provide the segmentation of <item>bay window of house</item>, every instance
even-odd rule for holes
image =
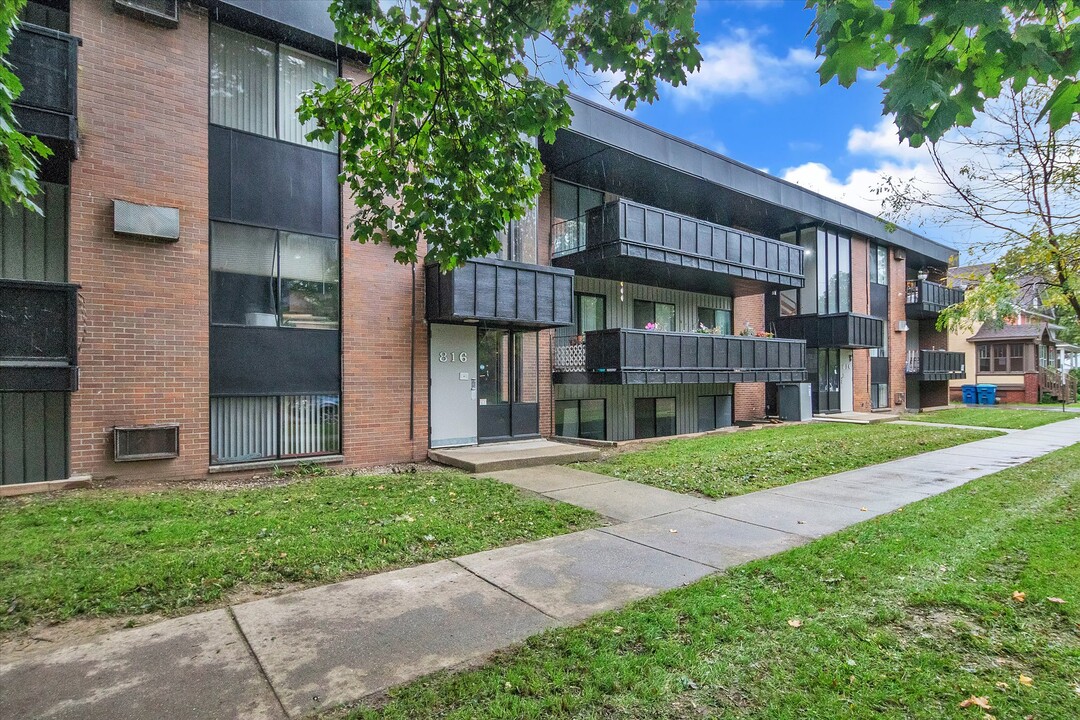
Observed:
[[[675,305],[671,304],[635,299],[633,307],[634,319],[634,328],[639,329],[650,329],[660,331],[671,332],[675,330]]]
[[[305,136],[317,127],[314,120],[301,124],[296,112],[302,95],[319,85],[328,86],[333,84],[338,76],[336,63],[299,50],[213,23],[210,30],[210,123],[238,130],[336,153],[338,143],[309,140]]]
[[[590,209],[602,206],[604,201],[604,192],[559,180],[552,180],[552,235],[553,251],[554,255],[576,252],[585,248],[586,241],[586,215]]]
[[[599,440],[604,440],[606,436],[606,408],[604,399],[577,399],[555,401],[555,432],[557,436]]]
[[[662,397],[660,398],[636,398],[634,404],[634,438],[642,438],[661,437],[676,434],[676,402],[674,397]]]

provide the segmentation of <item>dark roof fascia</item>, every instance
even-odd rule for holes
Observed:
[[[569,101],[574,114],[570,131],[653,162],[764,201],[804,214],[821,222],[900,247],[946,264],[959,254],[957,250],[903,228],[889,231],[882,219],[756,169],[650,126],[616,111],[572,94]]]

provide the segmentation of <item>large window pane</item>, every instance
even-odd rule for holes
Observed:
[[[578,294],[578,335],[591,331],[606,329],[606,300],[604,296],[583,294]]]
[[[486,330],[482,329],[478,331],[477,347],[478,399],[481,406],[509,403],[509,368],[507,364],[509,353],[509,342],[508,333],[500,330]]]
[[[555,402],[555,435],[562,437],[580,437],[579,401],[575,400]]]
[[[330,87],[335,81],[338,72],[334,63],[285,46],[280,46],[279,51],[278,123],[279,127],[278,137],[283,140],[324,150],[333,151],[337,150],[337,142],[326,143],[306,140],[306,134],[317,128],[314,120],[301,124],[296,113],[302,94],[315,88],[316,84]]]
[[[675,398],[656,398],[656,437],[672,435],[676,434],[676,413]]]
[[[283,396],[280,401],[280,423],[281,457],[289,457],[338,453],[340,449],[340,418],[339,397],[335,395],[302,395],[300,396]]]
[[[837,239],[835,232],[821,233],[825,238],[827,273],[826,291],[827,295],[826,312],[831,313],[839,312],[839,277]]]
[[[606,432],[606,408],[604,399],[591,399],[589,400],[581,400],[579,413],[580,423],[580,432],[579,437],[587,439],[604,440]]]
[[[732,311],[710,308],[698,307],[698,330],[702,327],[708,330],[713,330],[720,334],[728,335],[732,334],[732,328],[733,322]]]
[[[515,387],[514,402],[521,403],[539,403],[538,376],[538,332],[515,332],[513,336],[514,340],[515,374]]]
[[[277,326],[276,295],[276,231],[222,223],[211,223],[211,290],[212,322],[227,324],[260,325]]]
[[[278,443],[277,410],[278,399],[274,397],[228,397],[210,399],[211,418],[210,439],[212,464],[224,464],[248,462],[276,457]]]
[[[554,180],[552,187],[552,222],[553,252],[573,252],[579,245],[577,214],[578,216],[578,190],[576,186]]]
[[[276,52],[274,43],[213,23],[210,32],[210,123],[271,137],[275,137],[276,69]]]
[[[334,329],[338,328],[339,304],[339,278],[338,241],[331,239],[283,232],[280,237],[281,315],[281,324],[285,326]]]
[[[850,239],[844,235],[839,235],[837,239],[838,259],[838,312],[850,312],[851,308],[851,252]]]

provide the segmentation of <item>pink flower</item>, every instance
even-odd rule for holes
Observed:
[[[646,323],[645,328],[647,330],[656,330],[658,326],[657,327],[657,323],[653,322],[648,322],[650,323]]]

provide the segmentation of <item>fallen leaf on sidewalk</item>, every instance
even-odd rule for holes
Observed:
[[[864,507],[861,507],[860,510],[862,512],[868,512],[868,508]]]
[[[675,533],[679,532],[675,529],[670,529],[669,532],[673,534],[677,534]]]
[[[993,709],[988,698],[984,696],[972,696],[958,704],[960,708],[965,708],[971,706],[976,706],[984,710],[988,710]]]
[[[794,628],[798,628],[802,626],[802,621],[796,618],[792,618],[787,621],[788,625]]]

